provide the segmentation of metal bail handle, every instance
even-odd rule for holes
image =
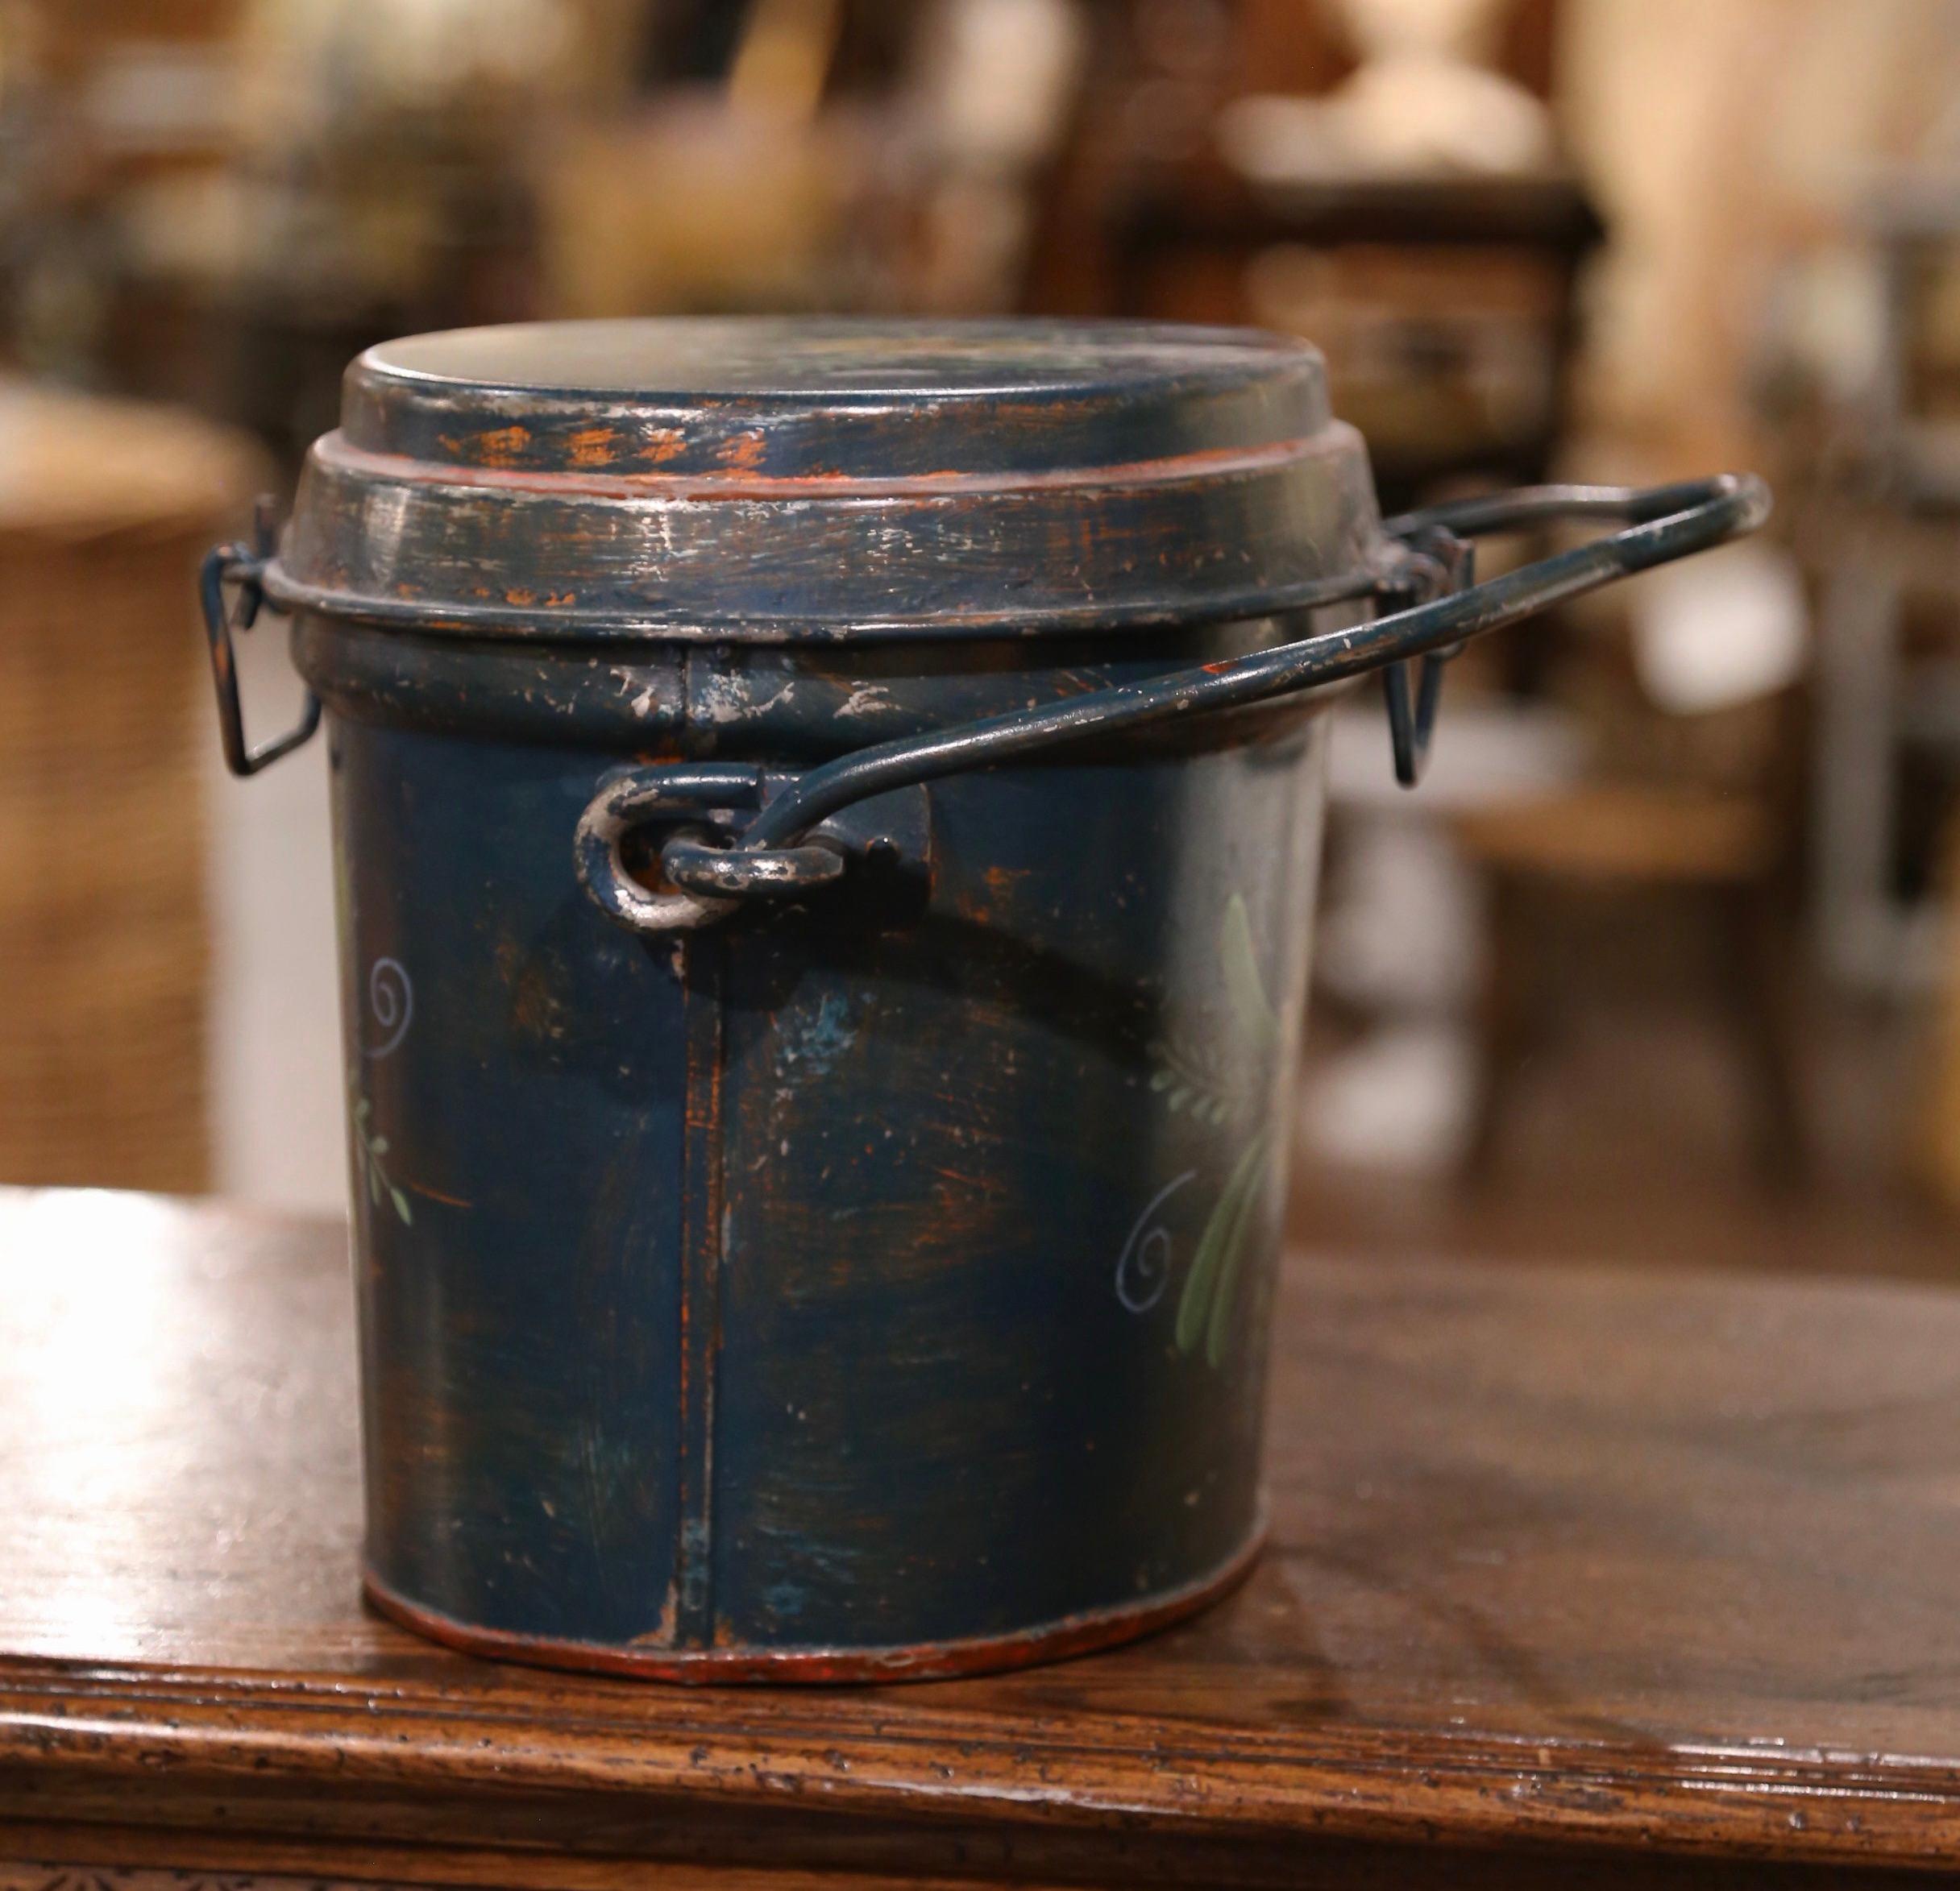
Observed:
[[[660,933],[720,918],[747,899],[798,891],[810,881],[793,858],[812,830],[841,808],[873,796],[1124,728],[1272,699],[1376,670],[1429,658],[1411,699],[1406,672],[1388,688],[1399,774],[1414,779],[1434,725],[1443,660],[1464,641],[1613,581],[1709,548],[1756,529],[1770,514],[1770,493],[1754,475],[1734,474],[1646,489],[1555,484],[1439,505],[1385,520],[1384,575],[1376,590],[1385,597],[1435,596],[1369,620],[1231,660],[859,750],[806,773],[766,802],[725,851],[729,857],[711,881],[721,898],[627,890],[618,848],[626,830],[643,820],[702,808],[702,769],[685,765],[633,768],[608,782],[579,823],[578,863],[588,891],[612,916],[634,929]],[[1448,589],[1468,569],[1450,549],[1454,541],[1561,519],[1618,520],[1624,529],[1482,583]],[[691,886],[709,885],[698,849],[675,861]]]
[[[309,689],[299,724],[285,735],[254,750],[245,737],[232,637],[251,629],[266,600],[262,576],[275,551],[276,539],[271,500],[262,499],[255,505],[252,545],[221,545],[206,555],[201,571],[200,593],[214,683],[224,757],[232,774],[249,778],[309,740],[320,724],[322,704]],[[227,586],[236,587],[236,606],[227,603]]]

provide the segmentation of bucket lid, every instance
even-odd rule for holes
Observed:
[[[426,631],[766,641],[1033,632],[1254,617],[1352,594],[1375,537],[1376,511],[1364,451],[1353,430],[1331,420],[1321,357],[1305,343],[1257,331],[1152,324],[723,317],[525,324],[421,335],[370,348],[347,371],[341,429],[315,443],[267,591],[288,607]]]

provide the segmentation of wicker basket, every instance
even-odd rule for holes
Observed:
[[[190,418],[122,404],[0,388],[0,1180],[196,1191],[208,1186],[210,1167],[206,1035],[208,931],[205,893],[201,745],[210,737],[192,603],[196,558],[237,512],[252,463],[234,439]]]

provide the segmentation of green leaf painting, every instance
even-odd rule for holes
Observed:
[[[1230,1330],[1230,1319],[1246,1236],[1262,1193],[1267,1171],[1267,1134],[1262,1130],[1245,1146],[1208,1219],[1192,1259],[1178,1306],[1174,1338],[1180,1351],[1190,1354],[1202,1337],[1207,1363],[1216,1367],[1223,1358]]]
[[[372,1101],[359,1088],[362,1079],[358,1067],[350,1076],[351,1138],[360,1180],[356,1186],[355,1206],[363,1189],[371,1205],[378,1209],[385,1200],[403,1226],[413,1225],[413,1208],[406,1192],[391,1180],[382,1160],[390,1150],[389,1139],[372,1130]],[[353,901],[346,844],[341,840],[334,848],[336,923],[343,967],[353,964],[355,947]],[[388,960],[379,962],[401,970],[398,962]],[[401,1013],[402,1030],[406,1031],[407,1012]],[[358,1047],[354,1054],[357,1065],[363,1060]],[[392,1051],[400,1041],[399,1033],[388,1048]]]
[[[1207,1364],[1217,1368],[1228,1350],[1244,1254],[1258,1221],[1270,1167],[1270,1131],[1262,1118],[1273,1055],[1281,1039],[1281,1022],[1260,974],[1250,914],[1242,894],[1233,893],[1220,919],[1217,950],[1231,1025],[1196,1040],[1177,1035],[1151,1048],[1158,1065],[1151,1081],[1169,1110],[1216,1126],[1246,1122],[1249,1130],[1194,1249],[1177,1306],[1174,1335],[1178,1351],[1190,1355],[1202,1346]]]
[[[1279,1022],[1266,993],[1258,966],[1248,910],[1243,896],[1235,891],[1230,898],[1221,923],[1219,946],[1224,982],[1232,1014],[1249,1048],[1264,1052],[1277,1041]]]
[[[412,1208],[405,1192],[390,1180],[382,1160],[390,1147],[388,1138],[374,1134],[371,1127],[372,1103],[366,1097],[356,1097],[351,1112],[355,1151],[369,1201],[375,1208],[381,1207],[384,1196],[403,1225],[413,1225]]]

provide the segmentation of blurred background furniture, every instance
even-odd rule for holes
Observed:
[[[235,438],[182,415],[14,384],[0,387],[0,1180],[201,1190],[211,1177],[206,1031],[208,934],[201,779],[210,711],[190,590],[198,558],[247,490],[252,456]]]
[[[1711,1259],[1847,1242],[1845,1266],[1948,1266],[1921,1179],[1951,907],[1935,863],[1956,802],[1953,429],[1960,412],[1953,178],[1960,176],[1960,7],[1946,0],[0,0],[0,359],[36,383],[167,400],[254,434],[284,484],[306,440],[331,421],[346,358],[382,334],[518,317],[735,309],[1167,315],[1294,327],[1327,348],[1336,407],[1367,428],[1389,506],[1541,475],[1629,482],[1754,464],[1779,488],[1775,537],[1804,565],[1821,642],[1788,690],[1787,732],[1759,773],[1702,753],[1755,711],[1680,708],[1652,697],[1636,661],[1647,580],[1604,614],[1573,608],[1452,670],[1431,786],[1418,797],[1385,789],[1377,707],[1334,757],[1342,807],[1331,836],[1297,1225],[1363,1245],[1615,1249],[1660,1196],[1706,1211],[1675,1245]],[[324,765],[301,757],[254,798],[205,782],[217,823],[209,1084],[221,1188],[330,1210],[343,1196]],[[1483,1005],[1484,972],[1513,967],[1538,1023],[1521,1066]],[[1790,1115],[1783,1071],[1800,1064],[1807,1161],[1794,1191],[1757,1186]],[[274,633],[244,650],[249,703],[268,728],[291,706],[278,692]],[[1493,916],[1528,905],[1550,929]]]
[[[1479,1010],[1477,1084],[1465,1169],[1472,1181],[1489,1182],[1497,1156],[1505,1109],[1530,1058],[1612,954],[1575,948],[1569,923],[1579,905],[1643,942],[1653,939],[1661,901],[1688,910],[1707,957],[1712,1015],[1729,1028],[1747,1095],[1755,1159],[1764,1177],[1781,1188],[1796,1187],[1804,1174],[1805,1144],[1787,928],[1793,893],[1788,823],[1770,793],[1730,793],[1684,784],[1596,782],[1547,799],[1462,812],[1452,823],[1459,841],[1489,891],[1488,986]]]
[[[1563,432],[1580,270],[1604,233],[1584,189],[1563,157],[1545,105],[1556,57],[1558,9],[1543,0],[1456,0],[1430,6],[1382,6],[1368,0],[1297,0],[1233,9],[1202,0],[1185,10],[1146,4],[1114,9],[1063,189],[1029,287],[1044,302],[1186,321],[1254,323],[1311,335],[1327,355],[1335,405],[1368,434],[1385,510],[1404,508],[1440,483],[1525,483],[1543,477]]]
[[[1572,639],[1551,687],[1592,730],[1592,754],[1583,773],[1547,793],[1491,799],[1452,815],[1452,832],[1487,891],[1490,921],[1478,1022],[1478,1076],[1465,1167],[1472,1180],[1490,1180],[1505,1105],[1562,1008],[1570,1015],[1574,996],[1632,981],[1650,1008],[1667,1003],[1667,981],[1652,976],[1671,958],[1701,990],[1709,1020],[1725,1025],[1760,1175],[1785,1189],[1803,1180],[1806,1154],[1797,964],[1791,936],[1800,902],[1799,848],[1804,780],[1806,613],[1798,573],[1773,547],[1730,548],[1688,583],[1646,587],[1622,631]]]
[[[1960,1212],[1960,819],[1950,816],[1942,842],[1938,886],[1946,922],[1943,936],[1944,960],[1935,981],[1935,1010],[1920,1108],[1916,1172],[1932,1197],[1950,1213]]]
[[[1531,484],[1546,479],[1566,429],[1565,388],[1576,330],[1578,272],[1604,232],[1581,188],[1569,175],[1509,176],[1355,177],[1251,184],[1239,179],[1156,186],[1127,205],[1115,238],[1120,307],[1128,313],[1197,320],[1251,322],[1312,335],[1327,355],[1340,412],[1368,433],[1385,512],[1405,509],[1441,486]]]
[[[1880,995],[1924,989],[1939,973],[1944,921],[1932,898],[1939,811],[1960,777],[1960,170],[1895,176],[1862,198],[1853,223],[1874,261],[1879,323],[1868,371],[1831,418],[1819,462],[1805,481],[1809,554],[1820,574],[1815,856],[1815,920],[1824,964],[1849,989]]]

